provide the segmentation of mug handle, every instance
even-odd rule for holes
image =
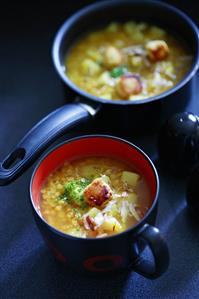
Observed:
[[[27,133],[13,150],[7,156],[0,164],[0,185],[6,185],[13,181],[27,169],[43,152],[49,145],[59,137],[63,135],[67,130],[74,126],[87,121],[91,119],[95,114],[97,110],[90,106],[86,104],[77,102],[75,103],[67,104],[57,109],[48,115],[39,122]]]
[[[145,224],[143,228],[138,234],[138,238],[148,245],[152,253],[155,262],[149,261],[138,255],[136,260],[133,264],[132,267],[134,271],[149,279],[154,279],[160,277],[167,269],[169,265],[169,252],[168,247],[165,241],[157,228],[147,224]]]

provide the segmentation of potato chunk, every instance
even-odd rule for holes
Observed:
[[[100,206],[106,201],[112,197],[112,191],[109,185],[101,178],[97,178],[93,180],[92,183],[87,186],[84,191],[84,198],[89,205],[92,206]]]
[[[136,67],[141,67],[143,64],[143,58],[141,56],[137,55],[138,56],[134,55],[135,56],[131,57],[130,61],[132,66],[138,68]]]
[[[140,178],[140,176],[136,173],[127,171],[123,171],[122,176],[121,178],[123,182],[128,184],[130,186],[134,188],[136,187],[137,183]]]
[[[84,75],[92,76],[98,74],[100,72],[101,68],[97,63],[90,59],[87,59],[83,60],[83,61],[81,65],[81,70]]]
[[[119,50],[115,47],[110,46],[106,48],[104,55],[104,63],[106,67],[111,68],[118,66],[122,63],[122,55],[120,51],[121,50]]]
[[[104,221],[100,227],[100,229],[102,229],[106,232],[111,232],[118,233],[122,230],[122,226],[121,225],[115,217],[109,216],[105,216],[104,219]]]
[[[146,43],[146,48],[148,56],[150,60],[155,62],[156,61],[164,60],[168,55],[169,53],[169,48],[167,44],[164,40],[153,40]]]

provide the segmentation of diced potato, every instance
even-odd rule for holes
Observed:
[[[143,60],[141,56],[134,56],[130,58],[131,65],[134,67],[138,67],[142,66]]]
[[[176,75],[174,73],[174,68],[173,64],[169,61],[160,61],[162,62],[157,62],[156,71],[162,73],[164,75],[168,76],[170,78],[175,79],[176,77]]]
[[[133,33],[132,38],[133,38],[135,42],[143,42],[144,40],[144,34],[140,31],[135,31],[137,32]]]
[[[136,187],[137,183],[140,178],[140,177],[141,176],[136,173],[127,171],[123,171],[122,174],[122,178],[121,176],[122,181],[126,183],[130,186],[134,188]]]
[[[131,34],[135,32],[137,25],[135,22],[131,21],[127,22],[124,24],[124,31],[129,34]]]
[[[121,65],[122,61],[122,57],[123,58],[121,53],[120,50],[115,47],[111,46],[108,46],[105,51],[104,54],[104,65],[108,68],[113,68],[113,67]]]
[[[141,31],[143,31],[147,29],[148,28],[148,24],[144,22],[141,22],[137,24],[137,29]]]
[[[101,67],[97,63],[90,59],[87,59],[83,60],[83,61],[81,65],[81,70],[84,75],[88,75],[90,76],[98,74],[101,70]]]
[[[99,77],[97,81],[97,84],[100,86],[106,85],[113,86],[114,84],[113,79],[111,77],[109,72],[107,71],[106,71],[102,73]]]
[[[93,173],[97,173],[95,174],[98,175],[98,172],[95,166],[93,165],[87,165],[81,169],[81,176],[87,178],[93,178]]]
[[[92,208],[91,208],[87,214],[85,215],[87,216],[91,216],[89,217],[95,218],[98,213],[100,213],[100,210],[94,207]]]
[[[145,26],[143,25],[138,25],[137,23],[133,22],[128,22],[124,24],[124,31],[136,42],[140,42],[144,40],[144,36],[142,32],[144,30]]]
[[[106,29],[106,31],[114,33],[117,32],[118,28],[119,28],[119,24],[117,22],[114,22],[110,23]]]
[[[102,57],[101,53],[99,51],[95,50],[89,50],[88,49],[87,54],[89,57],[90,58],[95,62],[100,63],[102,63],[103,58]]]
[[[117,220],[116,218],[110,216],[106,216],[104,219],[104,221],[100,227],[100,229],[103,229],[105,231],[118,233],[119,232],[122,230],[122,226],[120,224]]]

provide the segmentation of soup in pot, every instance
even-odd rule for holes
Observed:
[[[149,188],[145,179],[137,170],[130,167],[125,163],[108,157],[87,157],[81,159],[65,162],[65,164],[49,175],[41,191],[41,213],[48,223],[57,229],[67,234],[78,237],[87,238],[105,237],[119,233],[133,226],[141,220],[151,206],[152,200]]]
[[[163,93],[177,84],[187,73],[191,69],[192,57],[189,51],[183,42],[170,33],[159,27],[142,22],[129,21],[125,23],[111,23],[106,27],[101,30],[89,33],[75,43],[67,54],[65,60],[65,71],[67,75],[78,87],[95,96],[109,100],[140,100]]]

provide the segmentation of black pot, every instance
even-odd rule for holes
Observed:
[[[72,90],[74,94],[73,103],[67,104],[53,112],[37,124],[22,140],[11,153],[4,160],[0,165],[0,184],[6,184],[12,181],[26,169],[40,154],[52,142],[70,128],[84,122],[88,122],[94,119],[93,126],[101,129],[101,132],[127,136],[133,136],[139,133],[146,133],[152,127],[155,131],[161,122],[171,114],[175,112],[184,110],[188,101],[191,99],[191,81],[198,68],[199,52],[199,42],[198,31],[196,26],[189,17],[177,9],[169,5],[160,2],[140,0],[134,1],[122,0],[114,0],[93,4],[81,10],[75,14],[65,22],[58,32],[53,45],[53,59],[55,67],[60,77],[68,88]],[[82,33],[100,26],[114,20],[119,20],[123,21],[128,19],[142,20],[165,27],[174,34],[177,33],[180,37],[186,41],[194,57],[192,67],[186,76],[173,88],[157,96],[151,97],[147,99],[138,101],[112,101],[99,98],[89,94],[80,89],[72,82],[69,79],[64,72],[63,65],[64,58],[71,45]]]
[[[59,30],[54,41],[53,50],[53,61],[58,74],[63,81],[74,93],[72,97],[76,97],[78,103],[85,103],[94,109],[95,120],[93,125],[106,133],[115,133],[131,137],[138,134],[156,130],[158,126],[172,114],[179,111],[184,111],[188,103],[191,99],[192,79],[198,68],[199,47],[198,30],[196,26],[189,17],[177,9],[161,2],[141,0],[134,1],[122,0],[103,2],[91,5],[81,10],[66,21]],[[115,20],[119,21],[132,20],[144,21],[161,26],[168,29],[172,34],[176,34],[185,41],[190,48],[194,58],[192,68],[183,80],[173,88],[157,96],[151,97],[143,100],[127,101],[122,100],[118,101],[108,101],[94,96],[78,88],[66,75],[64,71],[64,61],[66,54],[76,39],[84,33],[98,28]]]

